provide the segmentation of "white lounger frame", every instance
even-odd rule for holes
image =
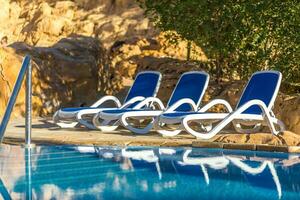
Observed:
[[[91,106],[90,107],[94,109],[87,109],[71,112],[64,112],[60,110],[59,110],[54,114],[53,119],[54,123],[55,123],[62,128],[73,128],[78,125],[80,124],[90,129],[102,129],[113,130],[115,129],[119,126],[114,126],[110,127],[105,125],[109,123],[110,122],[106,121],[105,121],[101,124],[97,123],[95,118],[98,113],[103,110],[108,109],[112,109],[110,108],[103,108],[95,109],[95,108],[99,107],[104,103],[110,101],[115,102],[113,103],[117,106],[115,108],[123,109],[136,102],[142,101],[146,98],[144,97],[138,96],[131,99],[122,105],[120,101],[117,97],[108,95],[101,98]],[[147,73],[151,73],[159,75],[159,78],[154,94],[155,97],[157,93],[160,85],[161,79],[161,73],[156,71],[142,71],[144,72],[139,72],[136,76],[136,77],[142,74]],[[88,121],[83,118],[84,115],[93,115],[93,123],[88,122]],[[130,88],[125,99],[128,97],[132,88]]]
[[[166,108],[163,104],[160,99],[153,97],[155,98],[148,98],[143,101],[136,107],[137,109],[141,108],[146,105],[151,104],[151,105],[156,104],[158,105],[159,110],[145,111],[137,111],[127,112],[115,117],[121,121],[119,122],[123,125],[122,126],[131,131],[135,133],[141,134],[145,134],[149,132],[153,127],[155,124],[155,130],[156,128],[156,120],[158,116],[164,112],[171,112],[175,110],[180,106],[184,104],[188,104],[191,105],[193,111],[196,111],[198,106],[200,105],[202,98],[205,92],[208,85],[209,80],[209,76],[206,72],[200,71],[192,71],[182,74],[178,81],[178,83],[179,83],[183,75],[189,74],[193,74],[198,73],[207,76],[207,79],[202,92],[197,103],[197,104],[191,99],[186,98],[182,99],[179,100],[168,108]],[[143,119],[148,118],[152,118],[152,120],[146,127],[142,128],[138,128],[134,127],[130,124],[129,124],[127,120],[128,118]],[[176,91],[177,85],[174,89],[170,98],[171,99],[175,91]],[[173,131],[177,134],[181,132],[181,130],[175,130]]]
[[[200,139],[209,139],[213,137],[223,129],[227,125],[232,122],[236,131],[242,133],[250,133],[257,132],[263,126],[268,126],[273,134],[276,135],[280,132],[285,131],[285,125],[280,120],[276,118],[272,110],[280,85],[282,76],[280,72],[274,71],[268,71],[270,73],[275,73],[279,75],[279,79],[273,96],[268,106],[264,104],[264,102],[260,100],[251,100],[246,103],[238,108],[234,111],[228,102],[222,99],[213,100],[199,110],[199,114],[194,114],[188,115],[181,119],[181,124],[180,129],[184,129],[189,133]],[[202,124],[209,122],[211,125],[205,127],[208,132],[198,132],[192,129],[189,125],[190,120]],[[204,113],[209,109],[218,104],[223,104],[229,113]],[[263,115],[249,114],[243,114],[243,112],[253,105],[257,105],[261,108]],[[166,136],[175,136],[176,134],[165,132],[160,131],[160,133]],[[243,129],[241,125],[254,126],[252,129]],[[223,120],[213,128],[211,124],[220,120]],[[167,123],[178,123],[178,119],[173,121],[161,121]],[[252,76],[260,73],[264,73],[267,71],[260,71],[262,72],[255,72]],[[279,126],[281,130],[276,130],[275,124]],[[247,85],[244,89],[243,93],[247,87]],[[242,94],[241,97],[244,95]]]

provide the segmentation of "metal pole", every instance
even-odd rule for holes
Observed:
[[[2,143],[2,142],[7,125],[10,118],[10,116],[17,98],[17,96],[22,85],[22,82],[24,78],[27,68],[30,62],[30,57],[26,55],[23,61],[22,66],[17,79],[13,90],[9,100],[8,105],[4,114],[0,127],[0,143]]]
[[[32,67],[30,62],[27,69],[26,80],[26,103],[25,122],[25,147],[29,147],[28,148],[32,147],[31,142],[31,131],[32,115],[31,117],[32,111]]]

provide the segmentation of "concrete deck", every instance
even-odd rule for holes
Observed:
[[[196,140],[191,136],[186,134],[175,138],[165,138],[154,132],[146,135],[137,135],[130,132],[124,129],[120,129],[108,133],[104,133],[100,131],[96,130],[91,130],[83,128],[69,129],[63,129],[55,125],[51,120],[43,119],[34,119],[32,126],[32,142],[38,144],[64,144],[87,145],[108,145],[131,146],[192,146],[192,142]],[[8,126],[5,134],[4,143],[24,143],[25,132],[24,119],[17,119],[12,121]]]
[[[83,145],[114,146],[114,145],[123,146],[177,146],[212,148],[239,149],[250,150],[276,151],[283,152],[300,152],[300,146],[289,146],[284,144],[277,145],[256,143],[258,144],[248,143],[247,144],[236,142],[216,142],[216,140],[212,140],[206,141],[198,140],[188,134],[184,133],[176,137],[169,138],[163,137],[155,132],[145,135],[136,135],[124,129],[120,129],[109,133],[104,133],[100,131],[81,128],[71,129],[62,129],[51,122],[53,121],[46,119],[34,119],[32,126],[32,143],[39,144],[60,144]],[[24,119],[16,119],[10,121],[5,134],[4,143],[15,144],[24,143],[25,134]],[[267,135],[269,138],[270,133],[266,133],[262,136]],[[237,134],[231,134],[236,137],[237,137]]]

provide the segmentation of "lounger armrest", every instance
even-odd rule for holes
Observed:
[[[216,99],[211,101],[200,109],[199,112],[205,112],[211,108],[217,105],[224,105],[228,112],[232,112],[233,110],[231,106],[226,100],[220,99]]]
[[[126,108],[132,104],[137,102],[142,101],[146,98],[141,96],[136,96],[138,97],[135,97],[126,102],[123,106],[120,107],[122,108]]]
[[[179,107],[184,104],[189,104],[194,112],[195,111],[197,110],[197,106],[193,100],[188,98],[183,98],[185,99],[181,99],[176,102],[165,111],[167,112],[171,112],[175,110]]]
[[[268,108],[264,102],[260,100],[256,99],[252,100],[251,100],[247,102],[238,108],[235,112],[239,113],[243,113],[246,110],[252,106],[256,105],[259,106],[263,114],[264,113],[269,115],[271,114],[271,110],[269,109]]]
[[[144,100],[134,107],[134,108],[139,109],[145,106],[149,106],[155,104],[155,103],[158,104],[160,110],[161,108],[161,110],[165,109],[164,105],[160,99],[156,97],[149,97],[145,99]]]
[[[120,107],[121,105],[120,101],[119,100],[119,99],[114,96],[108,96],[110,95],[106,96],[105,96],[101,98],[90,107],[96,108],[97,107],[98,107],[105,102],[109,101],[113,101],[117,107]]]
[[[271,117],[275,118],[275,116],[271,116],[274,114],[271,109],[268,108],[266,104],[262,101],[257,99],[252,99],[254,100],[251,100],[247,102],[242,105],[232,113],[238,115],[243,113],[246,110],[252,106],[256,105],[256,106],[260,107],[262,113],[260,114],[263,116],[267,118],[268,119],[272,118]],[[270,122],[271,124],[271,121]]]

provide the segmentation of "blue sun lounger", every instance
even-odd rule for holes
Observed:
[[[277,134],[281,131],[285,130],[284,124],[276,118],[272,110],[276,97],[278,93],[282,77],[281,73],[276,71],[261,71],[253,74],[244,90],[234,112],[229,103],[224,100],[220,99],[213,100],[203,107],[197,112],[184,113],[174,112],[167,112],[162,114],[159,118],[159,123],[172,124],[181,123],[181,127],[185,130],[198,138],[205,139],[210,139],[222,130],[227,125],[232,122],[236,131],[243,133],[250,133],[257,132],[263,126],[268,126],[273,134]],[[206,111],[218,104],[223,104],[227,109],[229,113],[213,113]],[[201,132],[195,130],[190,126],[190,122],[198,123],[200,128],[202,127]],[[167,132],[160,132],[164,135],[169,136],[177,135]],[[212,128],[212,123],[218,122],[222,121]],[[275,125],[279,126],[280,130],[276,130]]]
[[[149,97],[155,97],[157,93],[160,83],[161,79],[161,75],[159,72],[151,71],[146,71],[138,73],[131,88],[130,89],[124,101],[123,106],[120,102],[116,97],[112,96],[105,96],[99,99],[99,100],[89,107],[83,107],[63,108],[59,110],[54,114],[53,119],[56,124],[63,128],[68,128],[75,127],[79,123],[91,129],[95,129],[94,125],[88,121],[83,118],[84,115],[90,115],[94,116],[97,113],[104,109],[112,109],[110,108],[105,108],[101,107],[105,102],[110,101],[114,102],[118,109],[131,108],[135,106],[139,102]]]
[[[207,73],[198,71],[192,71],[183,74],[178,81],[176,86],[172,94],[166,107],[163,104],[159,98],[151,97],[146,99],[140,103],[133,109],[116,110],[114,109],[106,110],[102,110],[98,115],[98,119],[111,120],[120,120],[120,123],[126,128],[135,133],[144,134],[149,132],[153,126],[156,118],[158,116],[165,111],[176,111],[185,112],[196,111],[196,110],[200,103],[208,85],[209,80],[209,76]],[[141,128],[134,124],[132,125],[128,122],[128,118],[133,118],[142,121],[146,119],[151,119],[149,123],[145,127]],[[141,109],[145,106],[150,104],[152,105],[157,104],[159,109],[157,110],[149,110]]]

